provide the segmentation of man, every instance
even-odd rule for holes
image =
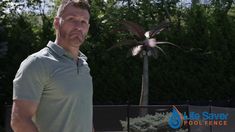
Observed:
[[[56,38],[55,42],[49,42],[46,47],[38,52],[31,55],[22,62],[13,82],[13,102],[11,126],[15,132],[92,132],[92,96],[93,92],[92,87],[92,79],[85,55],[79,51],[80,47],[84,41],[88,32],[90,15],[89,4],[85,1],[73,0],[63,0],[58,10],[57,15],[54,20],[54,27],[56,31]]]

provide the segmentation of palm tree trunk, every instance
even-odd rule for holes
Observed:
[[[148,56],[146,51],[143,51],[143,70],[142,81],[142,85],[141,94],[140,101],[139,105],[142,106],[147,106],[148,104],[148,100],[149,90],[148,86],[149,84],[148,69]],[[146,108],[141,108],[140,111],[140,116],[143,116],[147,114],[148,113],[148,109]]]

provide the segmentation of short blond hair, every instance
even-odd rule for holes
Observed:
[[[62,0],[62,1],[57,11],[57,17],[61,17],[63,15],[65,8],[69,5],[71,5],[75,7],[87,10],[89,13],[90,15],[90,6],[88,1],[86,0]]]

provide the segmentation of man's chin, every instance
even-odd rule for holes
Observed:
[[[74,47],[78,47],[82,45],[82,42],[80,41],[71,41],[71,43]]]
[[[74,36],[70,38],[72,42],[73,41],[83,42],[83,41],[82,37],[76,36]]]

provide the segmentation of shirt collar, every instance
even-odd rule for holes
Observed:
[[[65,55],[70,57],[69,53],[66,52],[62,47],[55,43],[51,41],[49,41],[47,45],[47,47],[48,47],[55,52],[58,56],[62,56]],[[78,58],[81,59],[87,60],[87,57],[80,51],[79,50],[79,54]]]
[[[63,56],[65,54],[65,50],[60,46],[59,45],[54,43],[55,42],[49,41],[47,45],[47,47],[48,47],[52,50],[59,56]]]
[[[87,60],[87,56],[84,55],[86,54],[83,54],[80,50],[79,53],[79,58],[82,59]]]

